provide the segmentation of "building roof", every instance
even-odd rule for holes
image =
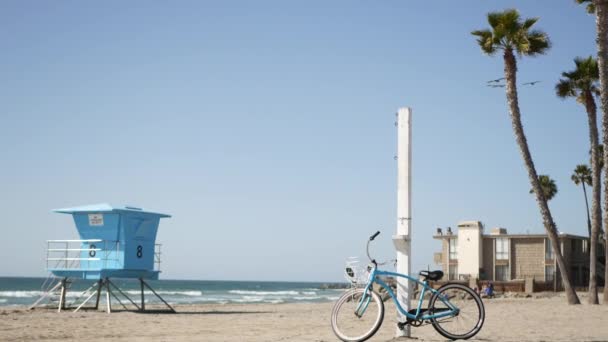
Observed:
[[[495,234],[497,235],[489,234],[483,234],[482,237],[485,238],[548,238],[547,234]],[[559,234],[560,239],[561,238],[588,239],[588,237],[570,234],[564,233],[563,232]],[[448,239],[452,237],[456,237],[458,236],[457,232],[452,234],[446,234],[438,235],[436,234],[432,237],[435,239]]]
[[[131,212],[142,213],[160,216],[162,218],[167,218],[172,216],[167,214],[150,211],[145,210],[141,208],[132,206],[113,206],[109,204],[105,203],[100,203],[102,204],[97,204],[81,206],[69,208],[56,209],[52,210],[53,212],[60,213],[72,214],[77,213],[90,213],[113,212]]]
[[[482,226],[482,224],[480,221],[476,220],[470,220],[468,221],[462,221],[458,222],[457,226],[458,228],[462,228],[477,227]]]

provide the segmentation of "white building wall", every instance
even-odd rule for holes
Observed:
[[[469,276],[473,278],[479,278],[479,270],[482,266],[482,241],[483,227],[480,221],[467,221],[458,223],[458,271],[459,275]]]

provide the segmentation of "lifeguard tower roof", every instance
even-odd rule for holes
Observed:
[[[161,218],[169,218],[172,216],[167,214],[155,212],[144,210],[140,208],[132,206],[113,206],[109,204],[105,203],[100,203],[102,204],[97,204],[81,206],[69,208],[56,209],[52,210],[53,212],[60,213],[72,214],[77,213],[90,213],[113,212],[135,212],[145,214],[157,215]]]

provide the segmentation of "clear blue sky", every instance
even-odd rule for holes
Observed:
[[[458,220],[479,219],[488,227],[501,226],[514,233],[541,233],[544,229],[513,137],[503,89],[486,88],[485,82],[503,76],[503,59],[484,57],[469,31],[487,26],[485,15],[490,11],[516,7],[527,17],[541,16],[537,26],[551,35],[554,45],[547,56],[519,61],[520,81],[542,81],[533,87],[521,87],[520,100],[527,137],[539,172],[551,174],[560,189],[551,206],[560,231],[586,235],[586,221],[582,192],[569,178],[576,164],[588,161],[588,129],[584,109],[574,101],[557,100],[553,88],[561,72],[572,69],[574,56],[595,54],[594,19],[572,1],[450,1],[429,3],[418,1],[275,1],[100,1],[4,1],[0,2],[0,195],[1,221],[0,275],[44,276],[45,240],[78,238],[70,216],[50,213],[53,208],[95,203],[132,204],[174,215],[162,221],[158,238],[164,249],[163,278],[340,281],[345,257],[363,254],[366,238],[378,228],[383,232],[374,250],[380,259],[395,255],[389,236],[396,230],[396,144],[395,113],[398,107],[409,106],[414,109],[413,204],[413,269],[425,268],[441,245],[431,237],[436,227],[455,226]]]

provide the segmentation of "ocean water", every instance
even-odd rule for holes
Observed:
[[[214,303],[224,304],[231,303],[269,303],[273,304],[286,303],[303,303],[335,301],[345,290],[333,289],[325,289],[327,283],[299,282],[270,282],[248,281],[209,281],[187,280],[159,280],[157,281],[147,281],[153,289],[171,304],[191,304]],[[41,287],[47,278],[0,277],[0,306],[31,305],[42,295]],[[119,288],[137,302],[140,294],[140,286],[138,280],[111,279]],[[77,280],[72,283],[67,295],[68,303],[75,300],[85,289],[94,284],[92,280]],[[146,290],[146,302],[158,302],[154,295]]]

